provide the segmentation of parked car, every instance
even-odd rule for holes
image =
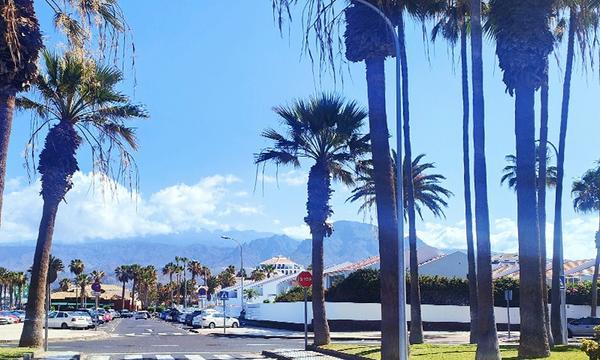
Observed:
[[[144,320],[149,319],[150,317],[149,313],[146,311],[137,311],[133,316],[135,320],[141,319]]]
[[[86,329],[90,327],[90,323],[86,315],[81,312],[75,312],[71,313],[60,311],[54,311],[49,314],[48,319],[48,328],[56,328],[67,329],[71,328]]]
[[[105,322],[110,322],[112,319],[112,317],[109,312],[103,309],[97,309],[96,312],[97,312],[99,317]]]
[[[169,316],[170,318],[170,310],[165,310],[161,312],[160,311],[159,318],[166,321]]]
[[[12,312],[8,311],[0,311],[0,316],[2,316],[8,319],[10,325],[11,324],[20,323],[20,321],[19,317],[13,314]]]
[[[199,327],[209,327],[207,328],[223,327],[224,323],[224,315],[220,313],[214,312],[208,313],[197,316],[193,319],[192,326],[196,328]],[[239,327],[239,321],[237,318],[226,316],[225,319],[225,327],[230,327],[235,328]]]
[[[202,314],[202,310],[194,310],[193,312],[189,313],[186,314],[185,321],[185,325],[190,326],[192,326],[193,318],[197,316]]]
[[[131,318],[133,315],[133,313],[126,309],[122,309],[124,310],[120,310],[120,314],[121,318]]]
[[[113,309],[111,309],[107,311],[111,314],[112,319],[120,318],[121,317],[119,312],[118,312]]]
[[[169,315],[169,319],[168,317],[167,321],[172,321],[174,322],[178,321],[178,317],[179,317],[181,313],[182,312],[177,309],[171,309]]]
[[[6,316],[0,315],[0,325],[5,325],[10,323],[10,319]]]
[[[582,318],[569,321],[567,325],[568,333],[569,337],[578,336],[594,336],[594,327],[600,326],[600,318],[585,317],[587,318]]]
[[[15,310],[10,312],[12,313],[12,314],[18,317],[20,322],[24,322],[25,320],[25,311],[21,310]]]
[[[99,325],[104,324],[104,320],[96,311],[89,309],[80,309],[76,311],[78,312],[82,312],[88,314],[91,318],[94,324],[98,324]]]

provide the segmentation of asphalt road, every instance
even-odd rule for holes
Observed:
[[[303,348],[303,340],[292,339],[226,338],[192,333],[178,325],[155,319],[144,320],[118,319],[104,326],[109,337],[102,339],[67,342],[58,342],[50,344],[49,351],[66,352],[76,352],[84,354],[90,359],[95,360],[136,359],[179,359],[200,360],[223,359],[260,359],[262,350],[288,348]]]

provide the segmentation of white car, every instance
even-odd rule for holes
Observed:
[[[195,316],[192,322],[192,327],[199,327],[208,328],[212,329],[216,327],[223,327],[225,321],[225,327],[230,327],[235,328],[239,327],[239,321],[237,318],[226,316],[224,320],[223,314],[214,312],[209,313]]]
[[[150,318],[150,316],[148,312],[146,311],[138,311],[134,314],[133,318],[136,320],[140,319],[145,320]]]
[[[48,328],[59,328],[66,329],[73,328],[84,329],[88,328],[92,325],[91,322],[90,317],[78,312],[71,313],[60,311],[54,311],[49,314],[48,319]]]

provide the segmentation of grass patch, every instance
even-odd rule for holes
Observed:
[[[474,359],[476,347],[473,345],[435,345],[425,344],[411,346],[411,359],[418,360],[453,360]],[[331,344],[322,347],[322,348],[348,354],[356,355],[375,360],[381,360],[380,347],[376,345]],[[561,346],[553,349],[552,354],[548,359],[557,360],[587,360],[588,358],[586,354],[578,348],[571,346]],[[502,359],[507,360],[519,360],[517,353],[517,349],[514,347],[501,346]]]
[[[0,348],[0,359],[21,359],[24,355],[29,354],[33,354],[34,350],[30,348],[26,348],[19,347],[15,348]]]

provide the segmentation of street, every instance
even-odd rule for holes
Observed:
[[[190,332],[178,325],[154,319],[145,320],[119,319],[107,325],[103,330],[107,332],[107,337],[93,340],[56,342],[50,344],[49,350],[55,352],[74,352],[81,353],[85,358],[95,360],[140,359],[177,359],[200,360],[225,359],[260,359],[265,358],[259,354],[264,350],[286,348],[303,348],[303,340],[297,339],[274,339],[246,338],[242,337],[228,338]]]

